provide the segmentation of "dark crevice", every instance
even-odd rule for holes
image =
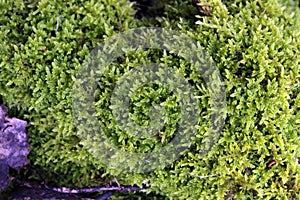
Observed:
[[[135,17],[138,19],[144,18],[153,18],[159,16],[163,16],[164,10],[164,1],[154,0],[128,0],[131,2],[135,2],[134,8],[136,11]]]

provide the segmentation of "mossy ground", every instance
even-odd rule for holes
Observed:
[[[31,149],[30,160],[36,174],[29,170],[19,174],[31,173],[27,178],[41,182],[36,173],[42,173],[48,184],[57,186],[80,187],[107,184],[116,174],[103,166],[83,148],[77,135],[72,116],[72,88],[76,74],[81,64],[93,48],[109,37],[119,32],[144,25],[162,27],[179,31],[197,39],[213,58],[222,76],[225,85],[227,106],[226,122],[218,142],[208,154],[203,156],[198,153],[202,142],[195,142],[189,152],[179,158],[176,162],[164,169],[145,174],[118,174],[118,181],[124,185],[141,184],[146,178],[152,182],[149,191],[171,199],[241,199],[245,198],[284,199],[300,198],[299,166],[296,158],[300,156],[299,148],[300,112],[299,80],[300,48],[300,23],[299,10],[294,1],[262,1],[258,0],[246,1],[227,1],[209,0],[212,11],[210,16],[203,15],[188,1],[162,1],[151,9],[159,17],[136,19],[133,7],[127,0],[73,1],[17,1],[1,4],[0,31],[1,50],[0,63],[0,100],[10,108],[10,114],[29,121],[28,132]],[[139,62],[152,61],[159,63],[171,63],[174,67],[186,69],[190,67],[183,59],[170,54],[154,53],[149,50],[126,55],[115,65],[126,72],[130,66],[138,66]],[[105,90],[100,90],[104,85],[99,85],[100,96],[96,105],[100,111],[99,116],[106,112],[110,115],[106,99],[110,94],[113,84],[105,79],[116,78],[123,74],[108,72],[102,82],[106,83]],[[206,111],[201,114],[197,139],[201,141],[209,123],[205,118],[210,115],[208,100],[204,94],[200,104],[206,106]],[[109,132],[111,139],[123,144],[119,137],[129,142],[123,132],[112,132],[118,128],[110,124],[110,116],[104,121],[113,131]],[[217,174],[219,176],[201,179],[196,176]],[[193,79],[190,72],[186,70],[185,77]],[[198,76],[196,83],[201,84],[201,80]]]

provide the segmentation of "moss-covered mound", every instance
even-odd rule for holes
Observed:
[[[46,171],[50,170],[49,177],[61,184],[70,186],[81,178],[80,184],[87,185],[92,182],[92,178],[103,173],[97,170],[84,149],[79,144],[79,140],[76,134],[72,114],[72,92],[73,82],[80,65],[91,50],[106,38],[120,31],[135,27],[134,11],[131,5],[127,0],[119,1],[106,0],[102,1],[46,1],[9,1],[10,3],[1,4],[0,31],[1,68],[0,83],[1,97],[4,103],[16,111],[21,118],[29,122],[28,132],[31,149],[31,155],[30,160],[34,163],[43,167]]]
[[[74,1],[14,1],[9,4],[1,5],[0,30],[0,96],[3,103],[17,112],[19,117],[29,121],[28,134],[31,147],[30,161],[48,172],[47,177],[54,185],[77,186],[101,185],[111,179],[108,175],[116,175],[120,183],[126,185],[141,184],[145,179],[150,180],[148,190],[172,199],[221,199],[266,198],[285,199],[300,198],[300,168],[297,162],[299,156],[300,104],[300,22],[299,11],[291,1],[277,1],[273,0],[231,1],[208,0],[204,6],[209,6],[209,15],[197,10],[190,1],[171,1],[158,8],[164,10],[160,17],[139,21],[134,18],[134,9],[128,0]],[[176,132],[176,124],[181,114],[175,94],[158,84],[148,84],[134,91],[129,108],[131,119],[141,126],[149,125],[151,103],[162,104],[167,109],[164,114],[166,125],[163,129],[158,130],[154,140],[140,140],[122,130],[116,122],[110,104],[110,100],[117,82],[125,74],[145,63],[158,63],[162,66],[171,68],[183,75],[194,89],[200,111],[197,125],[196,136],[189,150],[170,165],[149,173],[121,173],[117,170],[106,169],[104,164],[87,151],[78,135],[73,118],[72,103],[73,98],[72,89],[81,65],[94,47],[113,35],[145,24],[175,30],[197,40],[206,50],[216,63],[224,83],[226,96],[226,120],[218,141],[207,155],[199,154],[205,134],[210,126],[211,106],[210,94],[202,77],[198,75],[191,63],[173,53],[155,49],[130,51],[120,57],[105,71],[98,84],[95,94],[95,106],[96,114],[106,135],[110,141],[121,149],[134,152],[145,152],[154,151],[170,141]]]

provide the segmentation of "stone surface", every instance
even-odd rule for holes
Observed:
[[[29,163],[27,156],[29,153],[30,149],[29,145],[27,141],[26,127],[27,123],[26,121],[15,118],[9,118],[7,115],[8,110],[6,106],[0,105],[0,191],[5,190],[9,183],[10,182],[9,177],[9,167],[14,169],[18,169]]]

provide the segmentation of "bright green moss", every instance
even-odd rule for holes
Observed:
[[[193,37],[197,38],[210,53],[217,64],[223,76],[226,87],[227,99],[227,121],[218,144],[214,148],[207,156],[203,157],[197,153],[198,145],[183,158],[174,164],[170,169],[153,173],[151,177],[152,185],[172,198],[189,199],[221,199],[233,197],[234,199],[251,198],[273,198],[277,199],[299,197],[299,167],[296,159],[299,154],[299,60],[299,9],[284,8],[275,1],[227,1],[223,3],[216,1],[210,1],[213,11],[211,17],[199,17],[197,22],[198,26],[191,25],[191,20],[186,18],[176,19],[172,12],[182,6],[174,7],[169,17],[160,20],[163,26],[181,30]],[[221,176],[202,179],[189,175],[191,173],[197,176],[213,174],[218,174]],[[266,166],[274,159],[277,163],[270,168]]]
[[[28,130],[31,147],[31,157],[32,162],[41,166],[46,170],[52,171],[48,175],[51,180],[56,179],[59,184],[70,185],[82,178],[80,184],[89,186],[93,181],[91,177],[101,174],[94,166],[86,152],[79,144],[79,140],[76,136],[71,109],[73,80],[80,65],[91,50],[105,38],[115,33],[135,26],[134,11],[126,0],[120,1],[101,1],[35,1],[29,2],[13,1],[0,7],[2,13],[0,18],[1,22],[0,34],[1,40],[1,56],[0,93],[5,104],[12,108],[17,108],[21,116],[29,122]],[[61,174],[56,178],[56,173]]]
[[[95,105],[99,119],[105,125],[106,135],[121,148],[133,151],[149,151],[157,148],[174,133],[174,122],[180,117],[175,99],[169,91],[154,84],[141,88],[141,92],[133,98],[132,110],[132,118],[142,124],[146,125],[149,118],[142,110],[149,110],[149,103],[159,96],[159,101],[167,101],[169,120],[168,130],[157,136],[157,141],[141,141],[129,136],[117,126],[110,109],[110,98],[116,82],[125,73],[143,63],[152,62],[159,63],[163,66],[171,66],[185,76],[191,82],[197,96],[201,97],[198,102],[201,109],[196,140],[188,152],[167,168],[146,174],[121,174],[104,168],[101,163],[84,149],[76,132],[72,116],[72,88],[76,74],[82,62],[92,49],[108,37],[118,32],[139,26],[139,22],[133,18],[134,12],[128,1],[59,1],[51,1],[29,2],[15,1],[9,5],[1,6],[0,49],[0,94],[5,104],[18,110],[20,117],[29,121],[28,133],[31,145],[31,161],[49,171],[48,178],[60,185],[79,186],[99,185],[108,180],[100,177],[103,173],[118,174],[118,180],[123,184],[141,184],[144,179],[152,181],[149,190],[174,199],[221,199],[266,198],[285,199],[300,198],[299,166],[296,159],[299,155],[300,105],[299,86],[300,42],[299,9],[285,8],[275,0],[267,1],[208,1],[213,9],[211,16],[194,17],[197,11],[188,1],[172,1],[164,7],[164,17],[144,21],[142,22],[180,31],[198,40],[212,56],[220,71],[226,87],[227,105],[227,115],[226,122],[218,142],[206,156],[200,155],[201,142],[209,125],[210,108],[208,91],[202,79],[196,76],[193,67],[182,58],[162,51],[154,50],[128,52],[104,73],[95,95]],[[197,176],[217,174],[219,176],[201,179]],[[274,159],[277,163],[268,168],[268,164]]]

